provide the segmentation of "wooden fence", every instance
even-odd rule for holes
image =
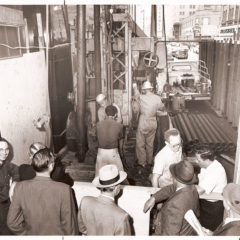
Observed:
[[[238,120],[240,112],[240,44],[236,42],[232,43],[231,42],[217,41],[203,41],[199,43],[199,60],[205,61],[209,71],[212,82],[212,105],[220,115],[225,116],[229,122],[231,122],[233,127],[238,127]]]

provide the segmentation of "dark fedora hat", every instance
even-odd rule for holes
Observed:
[[[193,184],[196,182],[196,178],[194,173],[194,169],[193,165],[189,162],[185,160],[183,160],[178,163],[174,164],[171,164],[169,168],[172,175],[176,180],[184,184],[191,185],[189,184]]]

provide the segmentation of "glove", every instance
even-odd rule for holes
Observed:
[[[150,210],[154,207],[155,203],[155,198],[154,197],[150,197],[152,198],[148,199],[144,206],[143,212],[145,213],[149,210],[152,211]]]

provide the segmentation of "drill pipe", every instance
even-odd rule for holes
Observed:
[[[207,136],[208,134],[208,138],[209,140],[207,141],[212,142],[216,142],[215,139],[211,134],[211,132],[209,128],[206,124],[201,114],[198,114],[198,117],[202,125],[202,128],[203,126],[205,132],[204,132]]]
[[[183,138],[184,143],[188,141],[185,135],[182,127],[178,117],[179,114],[178,113],[175,117],[175,122],[178,128],[177,128],[179,131],[181,135],[182,140]]]
[[[189,114],[188,116],[184,114],[182,116],[190,133],[193,138],[193,140],[197,140],[198,138],[198,136],[197,136],[191,123],[189,118]]]
[[[193,116],[193,114],[189,114],[188,117],[189,115],[189,119],[195,131],[196,131],[197,137],[201,142],[203,142],[205,138],[204,137],[201,131],[197,125],[196,126],[196,122]]]
[[[207,114],[201,114],[201,115],[210,129],[211,131],[211,132],[218,142],[219,142],[223,143],[225,140],[225,139],[221,137],[221,136],[216,129],[212,124],[207,117]]]
[[[215,128],[219,134],[224,140],[224,142],[229,142],[229,141],[231,142],[232,141],[229,136],[223,133],[222,129],[219,128],[219,126],[218,122],[214,120],[215,118],[214,116],[210,115],[206,115],[206,116],[210,122],[211,122],[214,127],[215,125]]]
[[[201,142],[206,143],[208,143],[206,142],[210,143],[212,142],[205,130],[202,123],[201,122],[199,118],[198,114],[193,114],[192,116],[195,121],[195,123],[197,127],[202,134],[204,138],[202,139],[205,139]]]
[[[193,139],[187,128],[187,127],[182,117],[182,114],[181,113],[177,115],[183,129],[184,133],[184,134],[186,137],[187,141],[189,141],[193,140]]]
[[[171,117],[171,121],[174,129],[175,128],[178,129],[175,119],[175,117]]]

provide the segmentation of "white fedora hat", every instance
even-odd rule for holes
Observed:
[[[148,89],[152,89],[153,88],[150,82],[149,81],[145,81],[143,84],[142,88],[143,90]]]
[[[114,186],[119,184],[125,180],[127,176],[127,173],[123,171],[119,171],[116,165],[112,164],[108,164],[110,165],[106,165],[99,169],[99,176],[95,177],[92,183],[97,187],[100,188],[102,188]]]

